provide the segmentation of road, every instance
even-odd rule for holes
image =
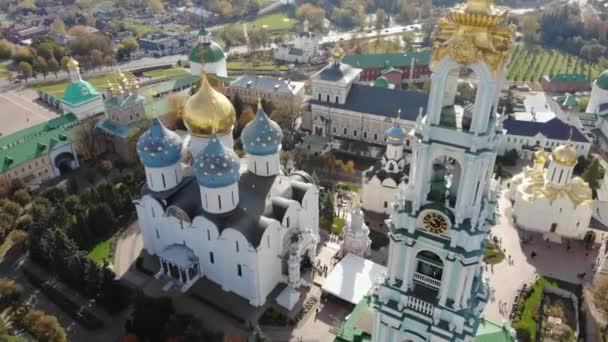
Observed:
[[[183,60],[189,57],[186,55],[171,55],[173,56],[155,57],[147,57],[126,62],[111,66],[106,66],[83,73],[83,76],[89,77],[93,75],[104,74],[116,69],[129,70],[151,67],[169,64],[175,64],[179,60]],[[57,78],[51,75],[45,79],[41,77],[28,80],[28,85],[33,85],[38,83],[51,81],[56,79],[58,80],[67,79],[69,75],[65,70],[58,73]],[[8,79],[0,79],[0,90],[6,90],[12,86],[13,86]]]
[[[369,29],[363,32],[355,30],[346,32],[330,32],[328,36],[323,37],[321,43],[329,43],[348,40],[352,39],[355,35],[359,38],[376,38],[378,35],[378,30],[373,29]],[[383,28],[380,33],[380,36],[387,36],[394,35],[406,32],[415,32],[421,29],[422,25],[418,24],[411,25],[400,25],[392,26],[387,28]]]

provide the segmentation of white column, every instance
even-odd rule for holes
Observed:
[[[402,275],[403,282],[402,287],[401,287],[403,291],[407,291],[410,284],[411,284],[411,280],[413,276],[413,272],[411,271],[413,262],[416,262],[415,258],[412,258],[415,260],[409,260],[411,259],[412,251],[412,247],[407,246],[406,248],[405,246],[405,252],[403,258],[404,262],[403,277]]]
[[[462,267],[461,266],[460,271],[458,278],[458,285],[455,293],[454,294],[454,305],[456,309],[462,308],[461,307],[461,303],[462,287],[463,289],[466,273],[466,268]]]
[[[389,262],[389,269],[388,269],[390,281],[391,285],[394,284],[396,279],[397,265],[396,255],[397,253],[396,249],[400,246],[391,239],[389,249],[389,254],[388,258]]]
[[[453,262],[449,261],[448,261],[445,266],[441,282],[440,296],[439,305],[445,305],[447,297],[447,292],[449,285],[450,280],[453,267]]]

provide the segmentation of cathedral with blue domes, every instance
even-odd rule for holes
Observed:
[[[241,136],[245,157],[240,159],[233,149],[232,131],[236,120],[232,104],[209,84],[203,75],[200,88],[185,104],[183,117],[191,137],[183,140],[176,134],[164,127],[160,119],[153,119],[149,130],[142,135],[137,144],[137,153],[146,173],[146,184],[139,199],[135,202],[145,250],[158,260],[157,278],[185,292],[195,283],[204,278],[218,284],[225,291],[234,293],[244,298],[253,306],[262,306],[271,292],[282,283],[287,284],[277,298],[278,303],[290,310],[299,301],[301,288],[310,285],[310,266],[314,263],[319,235],[318,190],[309,175],[301,170],[288,175],[280,163],[282,132],[278,124],[270,119],[259,104],[255,118],[243,130]]]

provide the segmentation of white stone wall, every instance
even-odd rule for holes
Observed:
[[[515,135],[505,134],[503,137],[498,149],[498,154],[502,155],[506,152],[512,149],[517,150],[521,155],[523,146],[535,146],[538,142],[541,147],[552,149],[568,143],[568,140],[564,140],[548,139],[541,135],[540,134],[534,137],[517,136]],[[592,143],[576,142],[571,141],[570,143],[576,150],[578,156],[588,157]]]
[[[513,207],[514,217],[516,221],[516,225],[524,229],[540,233],[550,233],[552,224],[557,224],[554,234],[562,237],[576,239],[583,239],[588,227],[592,214],[592,204],[583,204],[576,206],[571,202],[567,196],[562,196],[552,201],[545,198],[538,198],[534,200],[528,200],[524,197],[522,192],[518,191],[515,195],[515,203]]]
[[[363,182],[361,192],[361,199],[364,209],[377,213],[387,214],[388,215],[392,213],[392,209],[390,204],[394,201],[397,194],[397,184],[389,177],[382,182],[377,178],[375,177],[367,182]]]
[[[385,131],[389,129],[393,124],[394,118],[387,117],[370,114],[351,111],[322,105],[323,104],[312,104],[311,107],[313,123],[317,125],[321,124],[320,116],[332,121],[329,127],[329,132],[324,132],[325,136],[343,137],[347,138],[360,140],[371,143],[384,144],[386,141]],[[412,130],[415,126],[415,121],[411,121],[403,119],[398,119],[398,122],[406,132]],[[409,137],[406,137],[405,146],[410,146]]]
[[[601,88],[594,82],[588,104],[586,108],[586,113],[599,113],[599,106],[600,104],[608,102],[608,91]]]
[[[66,102],[61,102],[61,107],[64,114],[72,113],[81,121],[94,115],[102,113],[105,111],[105,108],[102,97],[101,95],[86,102],[75,105],[72,105]]]
[[[273,154],[264,156],[260,155],[253,155],[247,154],[246,157],[248,168],[249,171],[259,176],[269,176],[276,175],[280,173],[280,162],[279,153],[275,153]]]
[[[146,179],[147,185],[149,189],[156,192],[161,191],[167,190],[175,187],[182,181],[183,177],[183,173],[179,161],[173,165],[165,167],[153,168],[155,167],[145,167]]]
[[[195,217],[192,222],[182,221],[171,215],[167,216],[163,208],[157,200],[147,194],[139,200],[135,201],[144,247],[150,254],[158,254],[172,244],[185,244],[198,257],[201,275],[220,285],[223,290],[233,292],[249,301],[251,305],[260,306],[265,303],[267,295],[275,288],[278,283],[286,281],[286,277],[282,274],[281,259],[285,252],[284,238],[289,230],[310,229],[313,235],[318,237],[318,189],[313,186],[305,193],[301,206],[295,201],[291,201],[283,219],[283,224],[275,220],[265,229],[258,247],[254,248],[239,231],[228,227],[220,231],[213,222],[201,216]],[[238,275],[238,265],[241,265],[242,275]],[[285,226],[289,217],[291,229]],[[213,253],[213,264],[209,253]]]
[[[228,212],[236,208],[239,202],[239,194],[238,183],[235,183],[228,186],[216,188],[209,188],[201,186],[200,190],[202,207],[207,212],[215,214]]]

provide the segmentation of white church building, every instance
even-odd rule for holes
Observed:
[[[319,235],[318,189],[312,184],[310,175],[300,171],[287,175],[279,162],[282,132],[278,124],[270,120],[260,105],[255,119],[244,128],[241,137],[246,155],[241,161],[233,150],[232,132],[236,117],[234,108],[227,98],[212,88],[204,75],[198,92],[187,101],[183,116],[191,137],[189,146],[176,134],[165,128],[159,119],[154,119],[149,130],[140,137],[136,150],[146,172],[146,185],[141,196],[135,203],[145,250],[159,259],[157,278],[172,282],[183,292],[203,277],[244,298],[253,306],[262,306],[270,292],[280,283],[289,284],[276,300],[290,310],[299,298],[299,288],[308,282],[301,272],[314,263]],[[190,165],[182,164],[183,156],[189,147],[193,157]]]
[[[220,78],[227,78],[227,56],[220,45],[211,40],[211,32],[209,32],[203,23],[199,31],[198,38],[198,43],[194,46],[189,55],[190,73],[198,76],[204,71],[205,73],[212,74]]]
[[[321,38],[319,35],[309,30],[309,23],[307,19],[304,20],[304,28],[302,32],[297,33],[292,43],[287,43],[279,44],[274,51],[274,58],[279,61],[290,63],[310,63],[313,58],[318,55],[318,48]]]
[[[381,159],[374,165],[362,173],[362,189],[361,194],[364,209],[370,211],[387,215],[391,213],[389,204],[394,200],[397,188],[402,184],[407,184],[409,171],[409,162],[404,150],[404,143],[407,134],[403,128],[395,121],[394,125],[384,133],[387,138],[387,143],[385,152]]]
[[[513,219],[518,228],[543,234],[543,238],[556,242],[561,242],[563,238],[583,240],[589,230],[589,224],[593,211],[592,191],[588,184],[581,178],[572,176],[573,170],[577,162],[577,152],[571,145],[562,145],[555,149],[549,156],[542,150],[536,152],[534,166],[526,167],[523,172],[513,177],[509,185],[508,197],[513,204]],[[544,167],[548,159],[548,168]]]
[[[97,91],[90,83],[82,79],[80,72],[79,63],[74,59],[70,57],[66,65],[70,79],[70,82],[64,91],[64,95],[60,100],[62,110],[64,114],[73,113],[80,120],[86,119],[90,117],[104,112],[104,103],[102,94]]]

